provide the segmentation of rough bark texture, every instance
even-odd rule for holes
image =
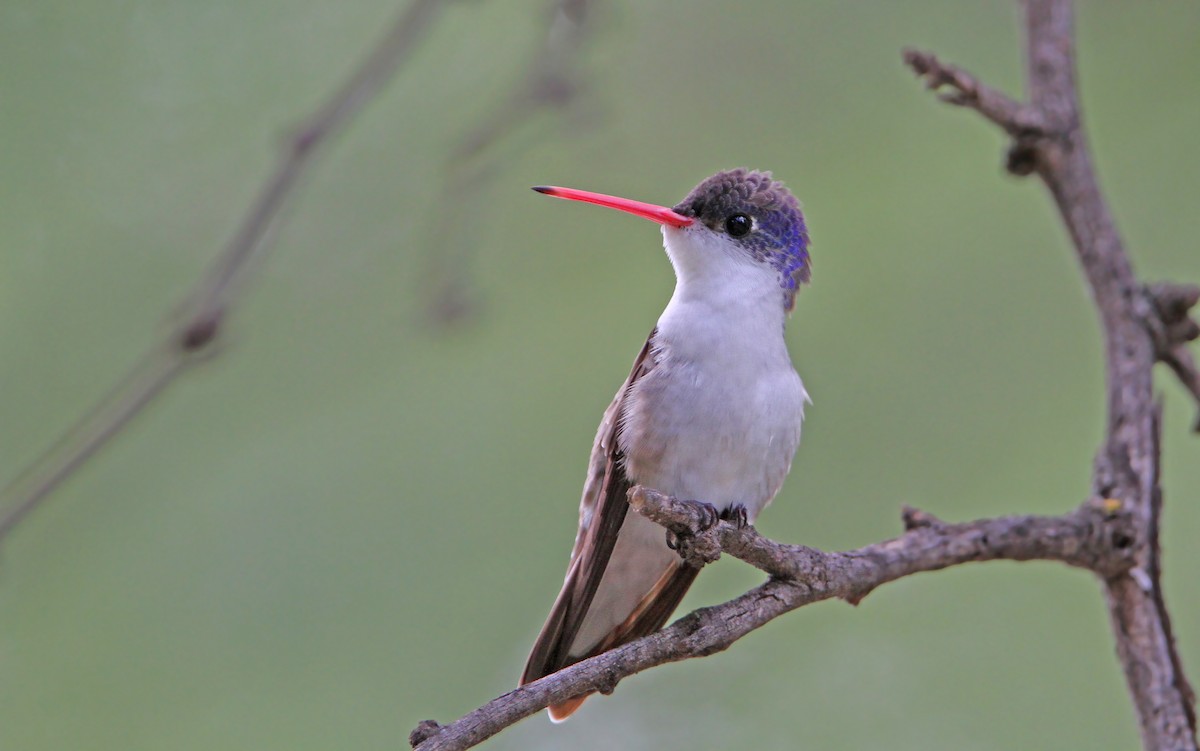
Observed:
[[[765,540],[752,529],[712,520],[711,508],[636,487],[629,493],[632,507],[679,537],[681,555],[700,566],[726,552],[769,573],[767,583],[725,604],[695,611],[657,633],[595,657],[507,693],[447,726],[425,720],[409,738],[420,751],[467,749],[546,706],[589,691],[610,692],[622,678],[660,664],[719,652],[764,623],[806,604],[837,597],[856,603],[878,586],[915,573],[983,560],[1053,560],[1093,571],[1103,583],[1116,643],[1146,750],[1161,751],[1197,750],[1194,697],[1177,654],[1161,586],[1162,566],[1158,544],[1162,507],[1159,466],[1161,417],[1152,389],[1152,370],[1157,361],[1166,363],[1200,404],[1200,376],[1185,345],[1200,334],[1188,311],[1200,300],[1200,289],[1186,285],[1143,285],[1136,277],[1094,174],[1082,125],[1075,76],[1073,17],[1070,0],[1025,0],[1027,76],[1030,100],[1025,104],[985,85],[962,69],[942,63],[931,53],[907,51],[904,60],[945,102],[977,111],[1013,137],[1006,167],[1015,175],[1037,174],[1048,188],[1064,220],[1097,309],[1105,341],[1108,415],[1106,433],[1095,460],[1091,499],[1064,517],[1010,517],[950,525],[917,510],[904,510],[905,535],[841,554]]]
[[[1196,749],[1196,722],[1193,694],[1176,651],[1162,591],[1158,537],[1162,500],[1159,471],[1160,412],[1153,395],[1152,368],[1157,361],[1167,362],[1193,395],[1200,399],[1195,365],[1183,345],[1196,337],[1196,325],[1186,314],[1198,297],[1194,288],[1169,285],[1145,286],[1137,279],[1094,172],[1082,122],[1075,73],[1072,6],[1069,0],[1027,0],[1024,4],[1027,30],[1026,68],[1030,102],[995,105],[996,94],[959,69],[943,65],[931,54],[909,51],[905,61],[934,88],[951,87],[944,101],[975,109],[1015,137],[1008,165],[1013,174],[1037,174],[1047,187],[1063,219],[1098,311],[1105,344],[1107,384],[1107,433],[1094,461],[1093,492],[1098,496],[1120,499],[1129,506],[1135,522],[1134,545],[1136,567],[1103,580],[1117,648],[1147,749]]]
[[[740,638],[777,617],[802,606],[836,597],[856,603],[877,587],[908,575],[976,561],[1003,560],[1052,560],[1092,570],[1106,577],[1116,576],[1136,563],[1132,544],[1136,521],[1124,503],[1113,499],[1094,499],[1062,517],[1014,516],[952,525],[908,508],[903,518],[909,530],[899,537],[843,553],[827,553],[808,547],[779,543],[763,537],[752,528],[721,521],[709,527],[711,516],[704,504],[676,499],[639,486],[629,492],[632,508],[691,542],[699,560],[714,560],[713,551],[724,551],[768,573],[771,578],[759,587],[725,604],[694,611],[657,633],[579,663],[507,693],[445,727],[427,719],[414,731],[409,740],[420,751],[449,751],[473,747],[512,724],[553,704],[587,692],[611,693],[621,679],[655,666],[723,651]]]
[[[1096,493],[1128,500],[1137,522],[1137,568],[1106,581],[1107,600],[1118,651],[1141,723],[1143,742],[1148,749],[1196,749],[1196,722],[1192,692],[1181,669],[1161,591],[1161,564],[1157,542],[1162,500],[1159,473],[1159,412],[1153,396],[1152,369],[1158,354],[1147,323],[1156,315],[1134,273],[1093,171],[1079,109],[1073,54],[1072,6],[1065,0],[1027,3],[1029,89],[1031,101],[1051,125],[1051,137],[1040,139],[1036,171],[1049,189],[1069,231],[1100,316],[1105,339],[1108,401],[1108,435],[1097,456],[1093,484]]]

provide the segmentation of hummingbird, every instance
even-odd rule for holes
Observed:
[[[677,497],[710,503],[722,518],[750,524],[779,492],[798,448],[807,393],[793,366],[783,335],[799,287],[810,279],[809,237],[798,200],[768,172],[740,169],[718,172],[700,183],[674,208],[570,188],[534,187],[540,193],[617,209],[661,224],[665,250],[677,277],[674,293],[601,421],[592,450],[580,506],[578,529],[564,584],[533,647],[521,679],[522,685],[658,630],[669,619],[700,570],[682,561],[664,528],[629,510],[626,494],[637,483]],[[550,719],[561,723],[582,705],[587,694],[548,707]]]

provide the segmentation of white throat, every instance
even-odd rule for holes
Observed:
[[[750,359],[744,364],[756,367],[784,364],[791,367],[783,337],[786,314],[777,272],[767,264],[755,260],[726,237],[702,227],[682,229],[664,227],[664,246],[678,277],[674,294],[659,320],[659,333],[679,355],[696,357],[720,353],[739,359]]]

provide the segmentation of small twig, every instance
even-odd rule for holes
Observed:
[[[1160,352],[1158,356],[1161,362],[1167,365],[1177,377],[1183,386],[1197,403],[1197,414],[1192,426],[1192,431],[1200,434],[1200,371],[1189,349],[1182,345],[1178,345],[1165,352]]]
[[[929,513],[908,505],[904,505],[901,512],[901,516],[905,531],[916,529],[923,527],[932,527],[944,524],[940,519]]]
[[[1165,324],[1172,325],[1188,320],[1192,309],[1200,302],[1200,286],[1192,284],[1182,284],[1161,282],[1146,285],[1145,289],[1157,311]],[[1197,332],[1183,337],[1182,341],[1192,341],[1200,336],[1200,327],[1193,322],[1191,330]]]
[[[933,53],[910,49],[903,51],[903,60],[925,83],[927,88],[938,93],[939,100],[952,105],[972,109],[1007,132],[1014,139],[1007,153],[1006,170],[1015,175],[1024,176],[1032,174],[1038,167],[1037,160],[1042,154],[1038,142],[1056,136],[1049,122],[1038,109],[1015,100],[1003,93],[984,84],[966,71],[956,66],[943,63]]]
[[[1200,300],[1200,286],[1168,283],[1146,284],[1145,292],[1152,308],[1152,314],[1147,316],[1146,324],[1154,340],[1158,360],[1169,367],[1196,402],[1197,415],[1192,430],[1200,434],[1200,372],[1187,345],[1200,337],[1200,325],[1191,316],[1192,309]]]
[[[1047,131],[1046,124],[1037,110],[1011,98],[998,90],[985,85],[966,71],[956,66],[943,63],[932,53],[909,48],[903,51],[904,62],[924,81],[927,88],[937,93],[940,100],[952,105],[973,109],[1016,138],[1044,135]]]
[[[321,147],[342,131],[357,114],[373,100],[419,42],[441,2],[437,0],[414,0],[363,62],[323,105],[300,125],[236,231],[216,258],[208,275],[198,282],[165,334],[116,387],[62,437],[0,491],[0,543],[67,478],[110,441],[189,367],[200,360],[197,353],[211,353],[249,269],[270,250],[282,212]]]
[[[956,524],[939,523],[919,526],[894,539],[844,553],[827,553],[808,547],[784,544],[764,538],[755,529],[721,521],[710,527],[701,503],[676,499],[646,488],[636,487],[629,494],[632,508],[675,533],[696,535],[714,532],[722,550],[771,574],[770,581],[730,602],[690,613],[659,632],[584,661],[502,695],[445,727],[427,719],[414,731],[410,739],[419,751],[454,751],[472,747],[514,723],[546,707],[584,693],[610,690],[623,678],[664,663],[705,656],[722,651],[747,634],[784,613],[833,597],[855,603],[880,585],[914,574],[985,560],[1052,560],[1092,570],[1108,578],[1133,565],[1132,516],[1122,502],[1107,500],[1090,501],[1062,517],[1019,516]]]

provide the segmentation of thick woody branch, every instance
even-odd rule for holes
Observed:
[[[427,720],[414,730],[409,742],[420,751],[452,751],[473,747],[510,725],[552,704],[589,692],[610,693],[623,678],[658,665],[716,653],[775,618],[803,606],[835,597],[856,603],[879,586],[910,575],[966,563],[991,560],[1051,560],[1095,571],[1105,578],[1117,576],[1134,564],[1134,521],[1124,503],[1111,499],[1090,501],[1062,517],[1021,516],[982,520],[963,524],[946,524],[925,515],[904,514],[910,528],[900,537],[847,552],[833,553],[768,540],[752,528],[713,519],[709,505],[675,498],[638,486],[629,493],[632,508],[681,537],[692,537],[766,571],[772,577],[761,586],[729,602],[690,613],[659,632],[584,661],[509,692],[444,727]]]
[[[638,485],[628,493],[632,509],[679,535],[711,539],[716,548],[755,567],[775,578],[811,582],[815,571],[824,571],[822,578],[835,590],[829,596],[858,601],[878,585],[921,571],[931,571],[966,562],[994,560],[1055,560],[1077,567],[1089,569],[1107,577],[1129,569],[1132,560],[1126,551],[1132,546],[1134,529],[1124,504],[1112,499],[1091,501],[1065,516],[1014,516],[956,524],[945,523],[929,514],[905,507],[902,517],[907,533],[901,537],[845,553],[827,553],[805,546],[780,543],[761,536],[752,526],[741,527],[724,520],[708,526],[704,512],[707,504],[678,499]]]
[[[1144,747],[1159,751],[1197,748],[1194,699],[1176,650],[1160,581],[1162,567],[1158,544],[1162,499],[1159,474],[1160,415],[1153,393],[1152,368],[1158,360],[1167,363],[1200,402],[1200,377],[1184,344],[1200,333],[1187,314],[1200,295],[1193,287],[1166,285],[1144,287],[1137,279],[1094,172],[1083,127],[1075,76],[1073,12],[1070,0],[1025,0],[1026,71],[1031,101],[1020,105],[990,90],[962,70],[941,64],[931,53],[905,53],[906,62],[933,88],[951,88],[948,102],[973,108],[1015,137],[1008,167],[1014,174],[1038,174],[1054,199],[1069,233],[1098,312],[1106,348],[1108,422],[1106,435],[1095,461],[1093,491],[1096,496],[1118,498],[1128,505],[1135,529],[1133,554],[1138,564],[1123,574],[1105,578],[1106,594],[1118,652],[1140,722]],[[1036,125],[1023,132],[1020,124]]]

